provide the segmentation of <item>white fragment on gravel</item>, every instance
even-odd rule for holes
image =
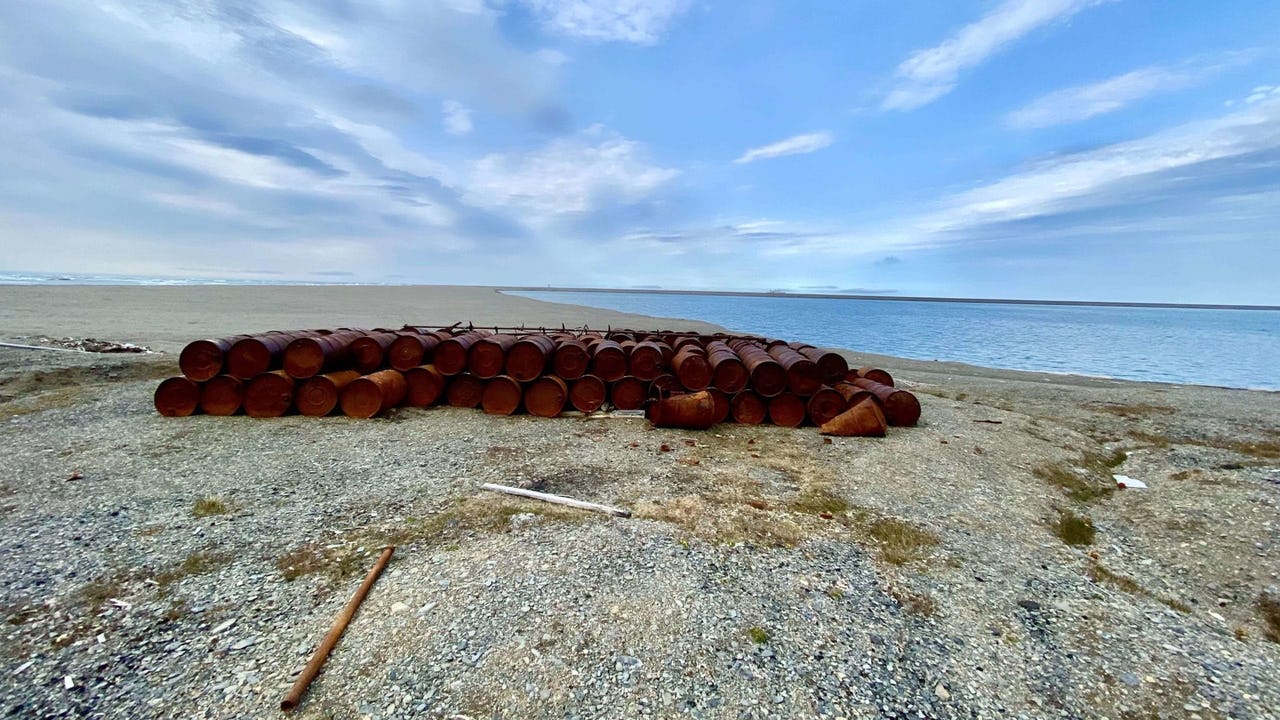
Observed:
[[[391,607],[391,613],[401,613],[406,612],[410,609],[408,605],[402,602],[395,602]]]
[[[211,635],[217,635],[231,628],[236,622],[238,618],[233,618],[218,625],[211,631]]]
[[[1125,475],[1116,474],[1112,475],[1119,488],[1128,489],[1147,489],[1148,487],[1143,481],[1135,479]]]
[[[34,660],[28,660],[13,671],[12,675],[16,675],[20,674],[34,664]]]

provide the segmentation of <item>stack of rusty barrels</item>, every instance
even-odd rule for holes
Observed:
[[[570,331],[506,332],[457,325],[442,329],[408,326],[398,330],[355,329],[280,331],[196,341],[186,345],[178,361],[183,375],[162,381],[155,394],[155,407],[164,416],[185,416],[195,413],[276,417],[294,412],[312,417],[340,413],[367,419],[397,406],[426,407],[438,404],[483,409],[487,414],[508,415],[522,412],[552,418],[570,409],[589,414],[607,406],[620,410],[638,410],[674,396],[701,393],[713,407],[713,422],[764,423],[795,427],[808,423],[821,426],[866,400],[892,425],[911,426],[919,419],[920,405],[912,394],[896,387],[886,371],[868,368],[852,370],[840,354],[806,344],[751,336],[654,331]]]

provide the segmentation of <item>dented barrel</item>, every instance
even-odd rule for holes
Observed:
[[[674,395],[650,404],[646,413],[649,420],[657,427],[665,427],[691,429],[707,429],[716,423],[716,411],[714,397],[707,391]]]

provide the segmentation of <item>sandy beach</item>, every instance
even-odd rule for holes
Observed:
[[[720,425],[705,433],[652,429],[644,420],[500,417],[454,408],[400,409],[380,419],[159,417],[150,403],[158,379],[177,373],[177,351],[194,339],[274,329],[452,323],[715,330],[708,324],[534,301],[475,287],[0,286],[0,341],[29,344],[43,336],[105,339],[147,345],[154,355],[113,355],[0,348],[0,613],[0,707],[11,717],[278,717],[280,699],[385,543],[398,545],[392,561],[295,715],[306,718],[949,717],[1270,718],[1280,706],[1280,393],[1116,381],[846,353],[852,364],[881,366],[921,399],[923,422],[880,439],[838,438],[828,445],[814,428]],[[515,484],[632,509],[632,519],[613,518],[485,493],[483,482]],[[1113,473],[1141,480],[1148,490],[1117,490]]]

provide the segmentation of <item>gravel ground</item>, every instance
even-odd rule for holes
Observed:
[[[1279,652],[1260,599],[1278,591],[1280,395],[1266,393],[1095,380],[850,355],[887,367],[922,398],[925,422],[882,439],[822,439],[815,430],[723,425],[701,434],[652,429],[643,420],[496,418],[457,409],[400,410],[381,420],[158,417],[149,406],[154,384],[177,364],[173,355],[111,356],[0,349],[0,613],[0,706],[7,717],[279,717],[278,703],[384,544],[396,543],[396,554],[295,715],[305,718],[950,717],[1268,718],[1280,707]],[[513,483],[633,509],[634,518],[618,519],[482,492],[483,482]],[[1056,528],[1064,513],[1089,518],[1095,534],[1089,544],[1067,545]],[[1151,489],[1110,491],[1112,471],[1145,480]],[[169,347],[141,332],[117,336],[96,327],[92,336]]]

